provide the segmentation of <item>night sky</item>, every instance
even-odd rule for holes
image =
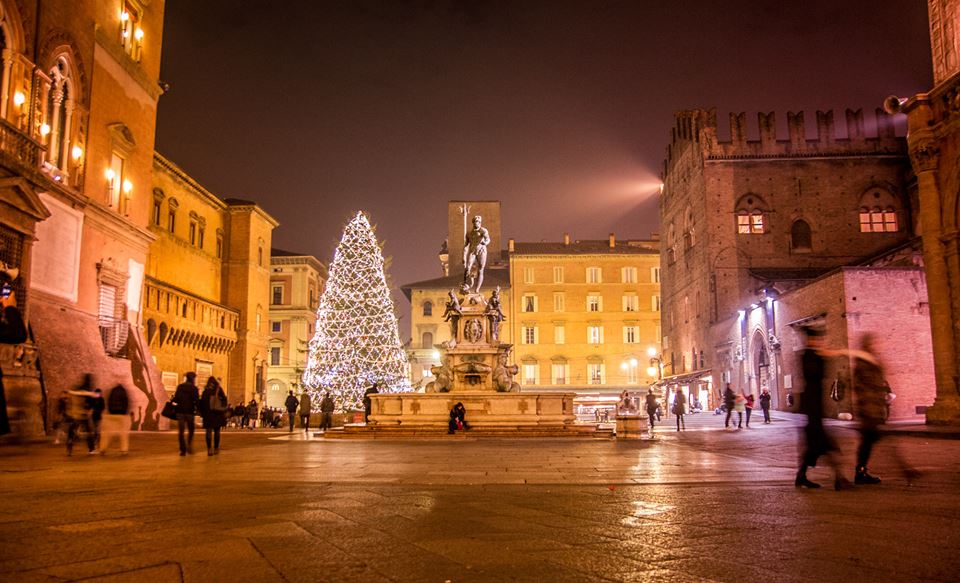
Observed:
[[[503,203],[503,237],[528,241],[559,240],[566,230],[575,238],[646,237],[657,230],[656,187],[675,110],[716,106],[723,129],[730,111],[748,111],[748,123],[755,126],[757,111],[778,111],[778,126],[786,128],[786,110],[806,110],[808,126],[816,109],[837,109],[838,123],[846,106],[872,111],[888,94],[911,95],[932,86],[925,2],[921,0],[687,1],[366,1],[167,0],[161,77],[172,87],[160,100],[157,148],[220,197],[253,198],[282,223],[274,233],[274,247],[315,255],[328,264],[345,223],[358,208],[368,212],[393,263],[391,279],[397,285],[440,275],[436,254],[444,237],[447,199],[500,199]]]

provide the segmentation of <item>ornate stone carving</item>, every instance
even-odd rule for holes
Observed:
[[[914,144],[910,150],[910,156],[915,170],[918,172],[932,171],[937,169],[940,151],[937,143],[932,139],[925,139]]]
[[[479,319],[475,318],[471,318],[464,324],[464,337],[466,341],[473,343],[477,343],[481,341],[483,337],[483,328]]]

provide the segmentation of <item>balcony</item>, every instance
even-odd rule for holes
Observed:
[[[46,147],[34,140],[6,120],[0,119],[0,163],[31,177],[37,177],[43,154]]]

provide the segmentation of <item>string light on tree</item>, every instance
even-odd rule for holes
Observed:
[[[340,408],[345,410],[362,408],[362,397],[366,388],[376,381],[381,392],[396,392],[410,390],[407,374],[408,362],[400,341],[397,321],[384,270],[384,258],[370,223],[361,211],[345,227],[329,271],[329,277],[318,307],[315,334],[309,345],[308,363],[302,379],[314,398],[329,390]]]

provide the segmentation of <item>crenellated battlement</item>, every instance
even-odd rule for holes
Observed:
[[[862,155],[906,155],[906,143],[904,138],[897,135],[893,117],[878,108],[873,118],[865,120],[863,110],[845,109],[845,127],[839,128],[835,122],[833,110],[816,112],[816,130],[813,136],[809,136],[804,112],[787,112],[786,136],[778,132],[775,112],[758,113],[756,128],[748,127],[746,112],[730,113],[729,139],[720,139],[716,108],[681,111],[675,114],[675,122],[665,164],[667,171],[678,149],[697,143],[705,160],[796,157],[820,157]],[[845,129],[845,134],[838,134],[838,129]],[[867,121],[871,129],[867,131]]]

